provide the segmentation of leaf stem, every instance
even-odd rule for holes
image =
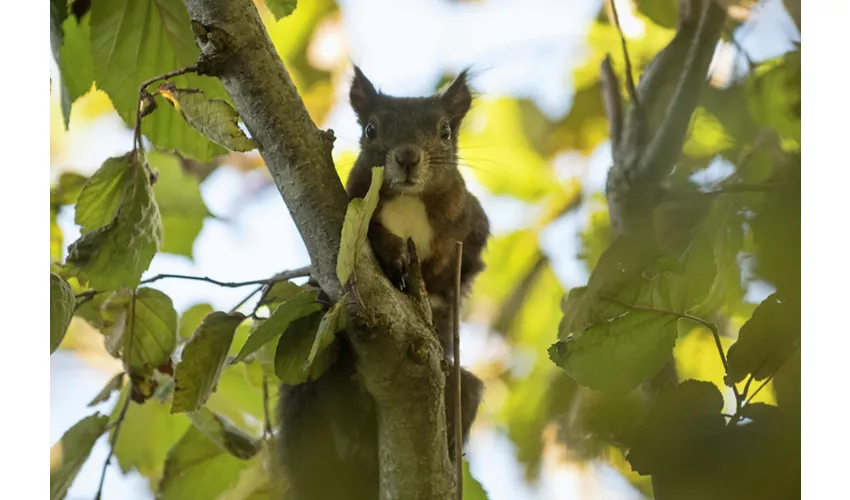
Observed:
[[[197,63],[192,65],[151,78],[143,82],[139,88],[139,97],[133,138],[133,157],[138,159],[138,152],[143,150],[141,138],[141,126],[142,118],[153,111],[153,108],[149,108],[146,104],[146,100],[154,98],[146,88],[152,83],[188,73],[197,71]]]
[[[113,456],[115,448],[122,424],[125,419],[131,399],[132,383],[132,378],[129,378],[129,371],[128,367],[131,359],[131,354],[133,341],[135,317],[136,293],[133,289],[130,305],[128,341],[126,352],[125,365],[125,371],[128,375],[129,384],[127,394],[115,423],[115,427],[110,444],[110,451],[103,465],[101,476],[95,500],[101,500],[106,472]]]

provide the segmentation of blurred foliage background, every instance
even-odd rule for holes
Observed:
[[[611,433],[646,409],[630,400],[606,398],[581,386],[550,360],[547,350],[557,339],[563,297],[583,283],[613,239],[604,196],[604,176],[610,164],[609,127],[603,108],[599,68],[604,55],[611,53],[615,70],[622,75],[624,63],[619,34],[606,13],[608,5],[596,0],[564,2],[450,1],[332,0],[300,0],[293,14],[277,19],[288,2],[255,1],[267,30],[317,125],[336,130],[335,161],[343,182],[356,157],[359,132],[345,98],[353,60],[380,88],[394,94],[428,94],[469,64],[480,96],[465,122],[459,144],[462,168],[471,188],[481,199],[496,231],[485,254],[487,266],[463,312],[463,360],[488,386],[467,455],[475,482],[466,488],[466,498],[579,498],[642,498],[652,496],[650,479],[633,471]],[[160,175],[154,194],[163,218],[164,246],[145,276],[173,272],[237,281],[264,278],[308,263],[306,253],[258,153],[229,153],[188,128],[163,99],[157,97],[160,110],[145,122],[145,136],[159,151],[149,159]],[[800,54],[798,1],[723,1],[731,15],[681,159],[667,181],[669,188],[694,193],[738,183],[754,185],[776,179],[778,166],[800,145]],[[102,77],[92,25],[98,2],[75,1],[62,25],[64,38],[53,50],[59,61],[51,81],[51,261],[60,265],[78,234],[72,207],[86,179],[105,158],[127,151],[133,142],[128,124],[136,102],[114,98],[147,77],[193,62],[197,52],[184,48],[158,60],[142,75],[130,67],[127,82]],[[799,286],[799,227],[788,227],[784,204],[760,192],[742,192],[717,203],[706,224],[724,228],[725,254],[715,256],[724,284],[713,291],[712,321],[719,326],[724,349],[730,347],[758,304],[778,288]],[[154,398],[130,407],[114,452],[121,472],[109,471],[105,498],[151,498],[161,479],[168,450],[190,438],[186,416],[170,414],[168,406]],[[90,412],[85,406],[122,365],[106,351],[96,318],[81,307],[51,364],[51,440],[55,443],[72,424]],[[635,72],[639,74],[675,34],[676,0],[616,1]],[[262,374],[255,364],[228,365],[208,406],[246,432],[259,435],[263,420]],[[192,488],[192,498],[264,498],[259,461],[244,462],[219,451],[210,468],[182,478],[170,491]],[[726,414],[735,408],[710,331],[700,326],[681,326],[674,353],[679,378],[709,381],[724,389]],[[207,312],[232,308],[246,293],[198,282],[160,281],[150,285],[171,295],[185,339]],[[90,498],[109,448],[103,439],[98,443],[67,498]],[[799,403],[799,349],[783,370],[797,370],[796,387],[780,387],[781,375],[760,390],[752,401],[775,405],[781,391]],[[218,82],[193,76],[174,80],[224,96]],[[119,394],[107,392],[98,409],[117,412]],[[144,36],[161,36],[166,24],[153,22]],[[247,335],[237,330],[233,353]]]

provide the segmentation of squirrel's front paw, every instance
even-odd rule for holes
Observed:
[[[411,262],[411,256],[405,249],[395,255],[385,268],[385,272],[390,280],[399,290],[404,291],[409,283],[408,273]]]

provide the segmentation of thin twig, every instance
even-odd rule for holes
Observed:
[[[105,477],[108,467],[114,454],[115,447],[121,428],[122,423],[125,419],[131,399],[132,381],[130,378],[127,395],[115,423],[115,427],[110,444],[110,451],[104,463],[95,500],[101,500]],[[129,318],[129,326],[127,348],[125,354],[125,372],[129,373],[128,366],[131,360],[134,330],[136,298],[136,293],[133,289],[130,305]]]
[[[453,313],[453,349],[454,353],[455,397],[454,427],[455,433],[455,460],[457,479],[457,500],[462,500],[463,494],[462,436],[462,408],[461,385],[460,348],[459,323],[460,319],[461,277],[463,244],[459,240],[456,244],[456,268]]]
[[[255,295],[259,292],[264,290],[265,285],[261,285],[256,288],[245,297],[230,310],[230,314],[231,313],[235,312],[246,303]],[[261,302],[265,293],[261,297],[259,302]],[[257,306],[254,312],[256,312]]]
[[[640,107],[635,85],[631,61],[627,48],[627,44],[625,36],[620,24],[618,13],[614,0],[609,0],[609,3],[614,23],[618,31],[621,40],[625,63],[626,81],[627,90],[630,98],[634,104],[636,109]]]
[[[272,430],[271,426],[269,398],[268,381],[268,376],[264,374],[262,384],[263,394],[264,416],[264,438],[267,440],[272,437]]]

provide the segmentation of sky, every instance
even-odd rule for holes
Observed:
[[[456,3],[437,0],[339,0],[343,15],[343,33],[350,57],[382,91],[399,95],[423,95],[430,92],[445,70],[454,73],[467,66],[473,67],[475,89],[482,94],[506,94],[533,99],[544,113],[553,118],[566,112],[571,104],[570,73],[584,53],[586,30],[601,1],[491,0],[487,2]],[[309,264],[308,256],[280,196],[274,189],[256,190],[260,172],[246,175],[225,167],[217,170],[202,186],[202,196],[216,219],[207,219],[195,245],[195,261],[179,256],[157,254],[147,274],[174,273],[208,276],[228,282],[265,278],[276,272]],[[522,482],[522,469],[514,462],[508,438],[496,429],[475,429],[468,450],[472,472],[489,492],[491,500],[559,499],[564,497],[627,500],[640,498],[618,475],[605,467],[592,466],[588,471],[553,466],[555,455],[544,460],[544,474],[536,488]],[[51,442],[56,442],[71,425],[92,412],[85,405],[114,373],[95,368],[61,350],[51,357]],[[131,133],[116,114],[111,114],[69,131],[67,151],[50,166],[53,177],[63,168],[70,168],[90,175],[105,158],[126,152],[131,143]],[[797,31],[778,0],[766,0],[758,17],[744,27],[739,41],[755,61],[775,56],[787,50]],[[553,224],[541,238],[542,247],[552,258],[556,274],[566,288],[585,283],[587,271],[573,257],[577,252],[577,234],[588,215],[584,208]],[[247,293],[245,289],[229,289],[198,282],[163,280],[154,285],[171,296],[178,313],[197,302],[209,302],[217,309],[227,310]],[[470,179],[473,191],[479,195],[497,234],[523,226],[529,212],[523,204],[512,199],[489,196]],[[69,493],[68,500],[92,499],[109,446],[102,437]],[[113,466],[106,477],[105,500],[120,498],[130,500],[151,498],[144,479],[135,472],[123,477]],[[322,126],[335,130],[338,148],[352,148],[360,134],[351,110],[343,97]],[[588,192],[601,190],[610,161],[610,147],[604,143],[588,159],[562,158],[570,173],[569,162],[586,162],[582,180]],[[482,332],[464,327],[463,364],[469,364],[487,353],[481,346]],[[641,24],[628,14],[628,2],[616,1],[626,34],[640,34]],[[71,210],[62,212],[59,222],[68,244],[79,236]],[[341,42],[330,37],[320,48],[333,53]],[[115,396],[98,410],[107,413],[116,400]],[[754,289],[753,300],[770,292]]]

